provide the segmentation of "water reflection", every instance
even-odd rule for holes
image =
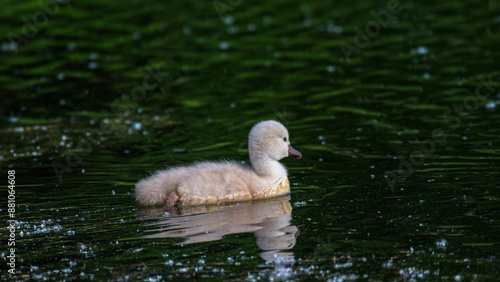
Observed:
[[[296,243],[296,238],[300,233],[297,227],[290,224],[292,209],[290,202],[290,196],[285,196],[272,199],[216,206],[203,206],[187,207],[180,209],[170,209],[146,208],[138,212],[147,218],[158,218],[158,221],[148,224],[148,226],[156,228],[147,230],[147,234],[141,238],[175,238],[182,237],[186,239],[179,244],[188,244],[220,240],[223,236],[231,234],[252,232],[256,237],[256,244],[262,250],[261,257],[268,262],[289,262],[294,261],[293,252],[286,250],[291,250]]]

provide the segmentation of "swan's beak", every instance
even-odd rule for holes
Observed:
[[[293,157],[297,159],[300,159],[302,156],[302,154],[298,151],[294,149],[290,144],[288,150],[289,157]]]

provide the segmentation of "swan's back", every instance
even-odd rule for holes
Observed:
[[[254,195],[265,189],[271,184],[268,179],[258,176],[250,167],[234,162],[203,162],[187,167],[178,167],[163,171],[159,171],[150,177],[140,181],[136,186],[136,197],[140,204],[146,205],[165,204],[172,206],[176,202],[182,205],[214,204],[223,202],[242,201],[251,200]]]

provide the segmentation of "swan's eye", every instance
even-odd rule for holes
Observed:
[[[285,137],[282,139],[286,142],[287,142],[287,138]]]

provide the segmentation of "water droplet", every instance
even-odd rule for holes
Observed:
[[[8,43],[4,42],[3,44],[2,42],[2,51],[13,51],[17,50],[17,44],[16,44],[13,42]]]
[[[184,35],[188,36],[191,35],[192,31],[190,27],[188,26],[184,26],[182,30]]]
[[[435,242],[436,247],[439,249],[445,250],[448,244],[447,240],[443,238]]]
[[[491,101],[487,103],[485,107],[487,108],[485,109],[492,110],[496,108],[496,103],[492,101]]]
[[[227,16],[225,17],[224,18],[224,22],[226,25],[230,25],[233,24],[234,20],[235,19],[231,16]]]
[[[247,29],[251,32],[255,31],[256,29],[256,25],[252,23],[250,23],[249,25],[248,23]]]
[[[416,52],[418,54],[427,54],[428,52],[428,48],[424,46],[420,46],[416,48],[417,49],[413,51]]]
[[[219,44],[219,48],[222,50],[226,50],[229,49],[229,44],[226,42],[222,42]]]
[[[89,69],[96,69],[98,67],[98,63],[96,62],[90,62],[88,65]]]
[[[19,118],[15,117],[9,117],[9,121],[12,123],[16,123],[19,122]]]

